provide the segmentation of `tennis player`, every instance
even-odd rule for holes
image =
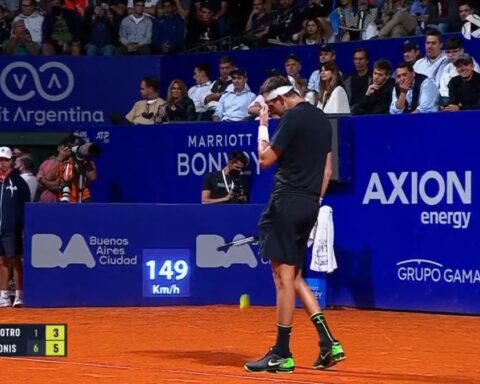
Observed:
[[[258,129],[258,147],[260,166],[266,168],[278,163],[275,175],[273,192],[259,222],[259,247],[261,257],[271,261],[276,292],[277,312],[277,337],[275,345],[258,361],[246,363],[244,367],[249,372],[260,372],[290,373],[294,371],[294,362],[289,345],[295,306],[295,294],[299,298],[310,317],[319,335],[320,352],[312,367],[316,369],[325,369],[346,358],[342,346],[333,336],[328,327],[324,316],[314,295],[302,277],[302,268],[304,264],[309,233],[316,221],[321,201],[327,188],[332,171],[331,146],[331,126],[323,112],[307,102],[296,93],[288,80],[280,75],[266,80],[262,86],[261,92],[265,98],[266,106],[260,111],[260,125]],[[270,142],[267,125],[269,111],[283,116],[278,127]]]

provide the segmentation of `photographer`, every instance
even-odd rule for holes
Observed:
[[[248,159],[244,153],[240,151],[232,151],[229,155],[229,159],[227,165],[220,171],[210,173],[205,177],[202,191],[201,200],[201,204],[235,203],[247,203],[247,196],[244,182],[241,177],[242,170],[243,172],[248,164]]]
[[[58,154],[55,160],[52,164],[45,177],[47,181],[59,183],[58,200],[62,202],[77,203],[92,201],[88,185],[98,177],[94,163],[89,159],[99,154],[99,148],[97,144],[87,143],[81,138],[71,134],[62,140],[58,147]],[[39,180],[40,184],[43,181]]]

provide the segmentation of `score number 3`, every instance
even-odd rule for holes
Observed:
[[[176,280],[181,280],[185,278],[188,272],[189,267],[185,260],[178,260],[174,262],[168,259],[163,262],[158,272],[158,276],[162,276],[171,281],[173,277]],[[155,280],[156,274],[156,260],[151,260],[145,263],[149,269],[149,276],[150,280]]]

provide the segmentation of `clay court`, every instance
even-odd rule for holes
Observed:
[[[275,311],[273,307],[254,307],[242,312],[235,306],[208,307],[106,308],[48,309],[2,309],[2,323],[68,323],[68,358],[1,358],[2,383],[33,383],[37,384],[72,383],[136,383],[223,383],[228,384],[261,383],[324,384],[343,383],[367,384],[376,383],[428,383],[465,384],[480,383],[480,356],[479,317],[338,309],[326,310],[331,326],[343,344],[347,354],[347,360],[328,371],[315,371],[309,368],[317,353],[316,334],[305,313],[299,310],[295,314],[292,348],[296,363],[296,371],[292,374],[255,374],[243,372],[243,361],[260,357],[275,340]]]

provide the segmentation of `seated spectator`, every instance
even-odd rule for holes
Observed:
[[[449,100],[449,91],[448,87],[450,80],[454,77],[458,76],[459,74],[454,63],[460,55],[464,54],[462,39],[458,37],[451,37],[445,42],[446,53],[448,64],[445,66],[441,75],[440,82],[439,90],[441,99],[440,105],[447,105]],[[475,71],[480,73],[480,68],[477,62],[472,58],[473,62]]]
[[[228,1],[224,0],[194,0],[193,3],[197,19],[202,17],[201,12],[202,14],[202,7],[207,6],[213,12],[212,19],[223,24],[224,24],[228,9]],[[224,30],[224,26],[220,29]]]
[[[154,20],[152,36],[152,48],[154,54],[169,54],[178,52],[184,49],[185,25],[184,20],[176,12],[174,0],[163,0],[161,5],[157,6],[159,11],[161,11],[161,15],[157,15],[157,18]]]
[[[120,45],[117,50],[117,55],[149,55],[153,24],[152,17],[144,13],[145,4],[145,0],[135,0],[134,5],[134,13],[124,18],[120,24],[119,37]]]
[[[193,48],[202,46],[207,50],[216,50],[215,43],[221,36],[220,30],[217,21],[214,17],[214,12],[212,6],[207,3],[201,5],[198,17],[194,18],[188,27],[187,42],[188,47]]]
[[[329,0],[308,0],[308,4],[302,11],[300,16],[302,20],[311,19],[317,19],[321,20],[326,22],[331,29],[328,19],[329,16],[332,11],[332,7]]]
[[[32,41],[40,46],[41,46],[42,42],[42,26],[44,18],[36,8],[37,5],[36,0],[20,0],[21,8],[21,13],[15,17],[14,22],[19,20],[23,20],[28,31],[29,31]]]
[[[426,76],[432,79],[438,87],[440,83],[440,79],[444,68],[447,64],[447,57],[442,51],[442,47],[443,45],[440,32],[435,29],[431,29],[426,32],[425,46],[426,56],[416,61],[413,67],[415,72]]]
[[[354,50],[353,59],[355,70],[352,74],[346,77],[344,83],[351,107],[361,101],[366,93],[369,86],[372,82],[372,73],[369,68],[369,53],[367,49],[361,48]]]
[[[417,19],[417,25],[415,29],[415,33],[419,35],[424,33],[427,28],[432,28],[434,22],[438,17],[438,9],[434,3],[430,0],[415,0],[410,7],[410,14]]]
[[[17,14],[19,9],[19,1],[11,0],[0,0],[0,7],[2,8],[3,12],[3,17],[7,20],[11,22]]]
[[[228,56],[222,56],[219,61],[219,69],[220,77],[214,81],[212,85],[209,93],[205,96],[204,103],[207,107],[207,111],[214,111],[223,93],[225,93],[228,86],[232,85],[232,80],[230,74],[234,68],[234,63],[232,58]]]
[[[233,87],[228,89],[225,94],[223,94],[213,115],[213,121],[237,121],[246,120],[249,116],[248,111],[248,107],[255,98],[255,94],[250,91],[247,85],[247,74],[245,70],[236,67],[231,74]]]
[[[342,41],[361,40],[368,40],[378,35],[378,29],[376,23],[378,15],[378,9],[375,7],[370,7],[367,0],[358,0],[358,7],[356,10],[352,8],[345,12],[345,25],[346,29],[342,37]]]
[[[322,109],[324,113],[331,114],[350,114],[350,108],[347,94],[344,88],[341,75],[335,63],[330,62],[322,65],[320,76],[321,79],[320,83],[318,108]]]
[[[285,66],[286,76],[293,86],[295,90],[300,96],[304,97],[307,87],[307,81],[301,76],[300,72],[302,67],[300,61],[299,57],[294,54],[288,54],[285,60]]]
[[[192,121],[196,120],[195,106],[193,101],[188,96],[185,83],[182,80],[176,79],[170,83],[168,90],[167,97],[166,116],[166,120],[170,122],[175,121]]]
[[[389,113],[395,81],[391,77],[391,65],[389,61],[381,59],[374,63],[373,78],[372,84],[370,84],[362,100],[358,103],[352,106],[352,114],[387,114]]]
[[[97,55],[110,56],[114,55],[115,51],[116,28],[114,24],[113,17],[107,4],[103,6],[96,6],[92,9],[90,8],[86,10],[84,18],[85,50],[86,56],[93,56]]]
[[[211,70],[210,66],[205,64],[200,64],[195,67],[193,77],[195,81],[196,85],[192,86],[188,91],[188,96],[193,102],[195,106],[195,110],[197,114],[199,120],[210,121],[212,116],[213,112],[207,113],[207,107],[205,104],[205,99],[207,95],[211,92],[211,88],[212,84],[210,80],[210,76]]]
[[[323,64],[331,62],[335,62],[336,55],[334,49],[330,46],[325,44],[320,47],[319,52],[319,67],[321,68]],[[311,91],[315,91],[318,92],[320,85],[320,69],[314,71],[313,71],[309,78],[307,89]]]
[[[402,63],[397,66],[396,73],[396,84],[392,94],[392,100],[390,108],[390,114],[413,113],[425,113],[438,111],[438,106],[439,92],[433,80],[422,74],[415,73],[412,66],[406,63]]]
[[[287,42],[291,43],[294,42],[294,35],[299,33],[302,29],[301,18],[300,12],[298,7],[294,6],[293,0],[279,0],[279,6],[276,12],[275,17],[270,26],[270,37],[283,43]]]
[[[406,40],[402,46],[404,62],[412,65],[416,64],[414,63],[421,58],[418,44],[412,40]]]
[[[306,20],[303,28],[298,35],[298,43],[300,44],[309,45],[324,44],[328,42],[334,42],[334,37],[333,32],[330,27],[327,31],[318,18],[310,18]]]
[[[378,38],[395,37],[401,37],[411,35],[413,34],[417,25],[417,21],[415,17],[409,14],[404,0],[386,0],[382,19],[383,25],[378,34]]]
[[[258,47],[265,46],[267,43],[268,37],[270,33],[270,25],[273,20],[273,15],[267,11],[265,4],[265,0],[253,0],[252,9],[247,21],[244,32],[244,35],[241,40],[243,44],[245,44],[250,47]]]
[[[156,12],[157,4],[162,0],[145,0],[143,12],[148,15],[152,16],[152,18],[156,16]],[[127,7],[127,11],[128,15],[130,15],[135,14],[135,5],[136,1],[134,0],[128,0]]]
[[[38,184],[36,177],[32,174],[33,166],[33,161],[30,155],[22,155],[15,158],[14,167],[16,171],[17,171],[27,184],[29,188],[30,194],[30,201],[32,202],[35,200]]]
[[[12,33],[11,38],[3,42],[3,50],[4,54],[23,55],[38,55],[40,51],[40,47],[37,43],[33,42],[29,32],[25,25],[24,20],[18,20],[13,23],[12,29]]]
[[[335,5],[338,5],[332,12],[329,16],[329,20],[332,27],[332,29],[337,40],[341,41],[345,30],[346,25],[345,21],[346,17],[346,13],[353,10],[353,4],[352,0],[343,0]]]
[[[201,204],[208,204],[231,203],[246,203],[248,200],[246,184],[241,176],[241,172],[244,171],[248,164],[248,159],[244,153],[240,151],[233,151],[229,154],[227,165],[220,171],[210,173],[205,177],[201,196]]]
[[[6,40],[10,39],[11,35],[11,21],[8,17],[8,13],[4,7],[0,6],[0,53],[2,52],[1,48]]]
[[[459,74],[460,75],[451,79],[448,86],[449,90],[449,103],[442,110],[447,111],[470,110],[476,110],[480,109],[480,74],[474,71],[474,62],[472,57],[468,54],[462,54],[455,60],[454,64]]]
[[[458,2],[457,13],[452,21],[449,26],[448,32],[461,32],[464,24],[467,22],[467,17],[474,14],[474,8],[471,1],[462,1]]]
[[[81,55],[81,46],[80,42],[81,36],[81,18],[75,11],[64,8],[64,0],[52,0],[50,10],[45,16],[42,26],[43,50],[44,55],[64,54]]]
[[[159,81],[155,77],[147,76],[142,80],[140,89],[142,100],[136,102],[130,112],[126,115],[126,119],[133,124],[150,125],[149,124],[161,123],[165,118],[165,113],[166,101],[159,97]]]
[[[226,15],[227,23],[227,32],[235,38],[237,38],[242,35],[245,29],[250,13],[253,8],[254,1],[250,0],[228,0],[228,14]]]

